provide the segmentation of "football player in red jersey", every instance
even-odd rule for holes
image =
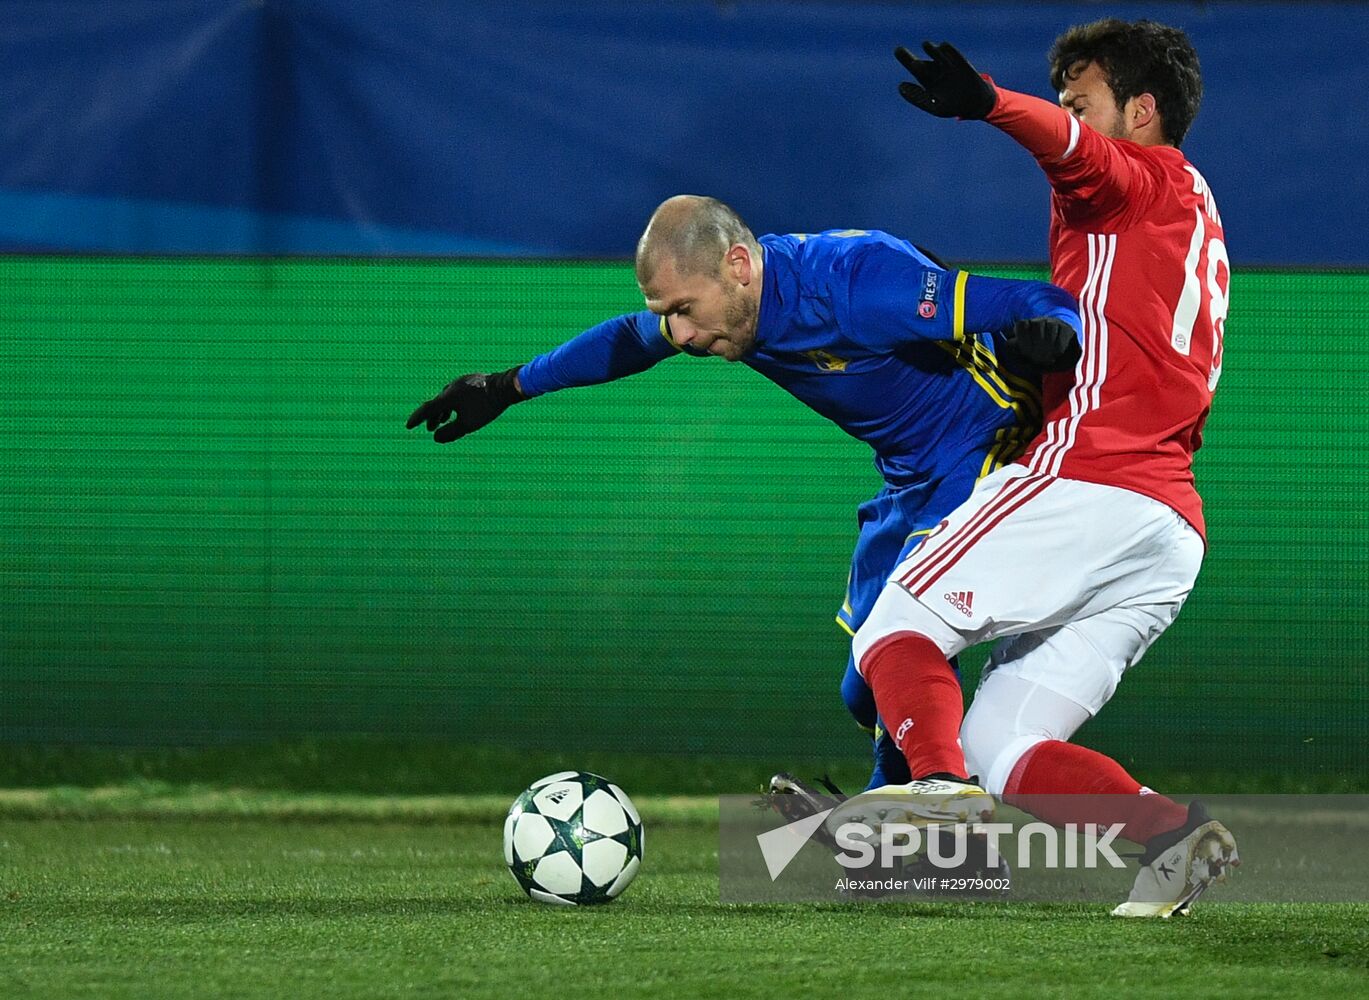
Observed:
[[[1084,325],[1084,351],[1073,372],[1047,376],[1043,386],[1044,429],[1017,463],[980,480],[969,500],[896,569],[855,641],[854,656],[917,781],[879,790],[884,797],[909,793],[908,818],[967,820],[984,814],[996,794],[1053,822],[1123,823],[1122,836],[1145,846],[1135,888],[1114,915],[1170,917],[1239,862],[1232,835],[1197,802],[1187,809],[1139,784],[1114,759],[1067,741],[1112,696],[1122,676],[1174,619],[1194,584],[1204,552],[1204,525],[1191,467],[1220,371],[1230,272],[1220,217],[1208,184],[1178,148],[1197,111],[1202,88],[1197,55],[1183,31],[1152,22],[1109,19],[1070,29],[1056,41],[1050,59],[1059,105],[997,87],[951,45],[924,43],[925,60],[901,48],[895,53],[914,78],[899,87],[908,102],[937,117],[988,121],[1034,155],[1052,185],[1050,244],[1053,281],[1079,297]],[[984,640],[997,640],[968,714],[947,658]],[[868,819],[857,799],[828,822]]]

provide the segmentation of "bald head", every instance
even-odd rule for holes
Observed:
[[[638,244],[636,258],[637,280],[648,309],[663,318],[662,332],[677,346],[692,353],[708,353],[733,361],[741,360],[755,344],[763,289],[764,254],[754,235],[732,209],[715,199],[683,194],[669,199],[656,208]]]
[[[739,243],[756,255],[760,255],[760,247],[750,229],[734,210],[717,199],[694,195],[678,195],[666,200],[654,212],[637,245],[635,261],[638,284],[647,285],[662,263],[671,263],[680,276],[703,275],[713,276],[719,273],[728,250]]]

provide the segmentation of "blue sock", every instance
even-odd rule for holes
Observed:
[[[905,757],[891,736],[885,729],[881,721],[877,727],[873,743],[874,749],[874,766],[867,790],[891,784],[905,784],[913,780]]]
[[[841,692],[843,700],[858,725],[868,733],[873,733],[878,722],[878,718],[873,693],[856,669],[854,658],[850,656],[841,684]]]
[[[848,665],[842,681],[841,690],[844,702],[859,726],[872,736],[874,767],[866,789],[891,784],[907,783],[912,780],[902,753],[880,723],[872,691],[857,671],[853,657],[848,659]]]

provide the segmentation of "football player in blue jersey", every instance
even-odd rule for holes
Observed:
[[[1072,369],[1079,356],[1081,323],[1073,296],[1046,282],[995,279],[946,268],[910,242],[878,231],[852,230],[756,237],[733,209],[712,198],[681,194],[656,209],[637,245],[634,268],[648,311],[615,317],[508,372],[463,374],[411,413],[408,429],[424,424],[438,443],[449,443],[485,426],[513,404],[560,389],[602,383],[638,373],[675,354],[714,355],[749,366],[870,447],[885,486],[858,511],[859,528],[846,599],[836,620],[851,634],[863,623],[893,568],[965,498],[979,478],[1017,457],[1040,428],[1039,373]],[[873,697],[849,659],[841,693],[858,724],[874,737],[875,766],[869,787],[910,782],[904,757],[879,726]]]

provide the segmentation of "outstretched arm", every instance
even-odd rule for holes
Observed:
[[[531,360],[520,371],[519,378],[523,394],[529,398],[560,389],[604,383],[644,371],[665,358],[679,353],[680,349],[671,341],[660,316],[645,311],[621,316],[595,326],[550,351]]]
[[[894,55],[918,82],[903,81],[899,93],[913,105],[935,116],[985,120],[1012,137],[1035,157],[1057,194],[1066,200],[1075,214],[1095,220],[1115,219],[1146,198],[1156,181],[1134,158],[1124,155],[1117,142],[1082,124],[1070,111],[1044,100],[995,86],[949,43],[922,43],[928,58],[920,59],[901,46]]]
[[[602,383],[640,372],[680,351],[669,338],[660,317],[644,312],[616,317],[598,325],[520,367],[494,374],[474,373],[458,377],[435,396],[415,409],[406,423],[408,430],[425,423],[437,443],[448,443],[484,427],[514,403],[560,389]]]
[[[1157,186],[1153,177],[1136,159],[1123,153],[1116,140],[1108,139],[1063,108],[1042,99],[996,87],[997,102],[985,120],[1006,133],[1031,153],[1046,174],[1054,191],[1066,201],[1072,214],[1096,220],[1119,220],[1130,207],[1147,202]]]

